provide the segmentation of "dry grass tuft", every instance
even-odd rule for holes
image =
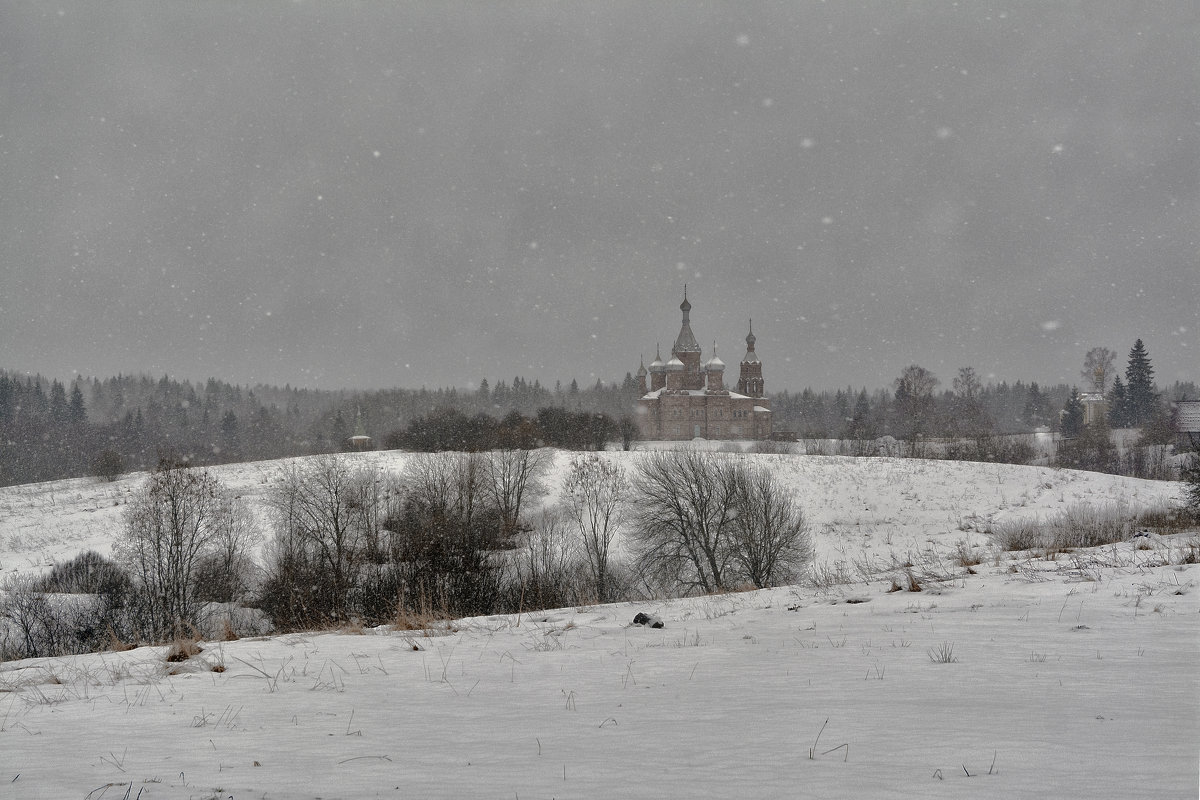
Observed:
[[[125,642],[118,636],[110,625],[107,629],[107,643],[106,650],[113,652],[124,652],[136,648],[136,644]]]
[[[930,659],[933,663],[942,664],[955,663],[959,660],[954,654],[954,644],[951,642],[942,642],[939,646],[935,646],[927,651]]]
[[[165,659],[169,663],[181,663],[198,654],[203,650],[196,639],[180,638],[170,644]]]
[[[240,637],[235,630],[230,618],[226,617],[222,622],[221,641],[235,641],[241,638]]]
[[[957,565],[966,568],[976,566],[982,563],[982,556],[967,543],[966,539],[958,541],[956,547],[954,555],[954,560]]]

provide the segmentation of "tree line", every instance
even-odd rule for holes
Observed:
[[[70,383],[0,372],[0,486],[93,474],[112,477],[128,470],[149,470],[162,458],[203,465],[338,452],[347,449],[353,433],[368,433],[376,446],[425,450],[552,446],[592,450],[619,439],[627,448],[637,434],[632,415],[638,395],[638,383],[629,372],[621,382],[580,387],[575,380],[549,388],[520,377],[491,384],[484,378],[476,389],[325,391],[271,386],[239,387],[212,378],[202,383],[140,376],[77,380]],[[1200,397],[1195,383],[1176,383],[1162,391],[1154,383],[1149,353],[1139,339],[1135,369],[1124,379],[1112,369],[1116,354],[1106,348],[1093,348],[1084,360],[1083,390],[1066,384],[984,383],[972,367],[960,367],[946,387],[933,372],[915,364],[904,368],[889,389],[781,392],[772,395],[774,426],[781,436],[869,442],[888,435],[907,442],[932,439],[967,441],[962,457],[989,460],[1020,460],[1022,454],[999,452],[1001,436],[1050,429],[1075,438],[1074,406],[1098,394],[1106,399],[1106,420],[1111,428],[1142,427],[1154,441],[1170,436],[1169,400]]]
[[[581,388],[574,382],[548,389],[519,377],[490,389],[485,380],[477,391],[437,390],[324,391],[272,386],[240,387],[212,379],[203,383],[126,375],[105,379],[79,379],[67,384],[49,379],[0,371],[0,486],[95,474],[112,476],[128,470],[150,470],[162,459],[207,465],[339,452],[348,449],[348,438],[360,430],[380,442],[409,430],[411,422],[450,411],[472,418],[502,419],[514,413],[534,418],[544,409],[578,415],[599,414],[618,422],[634,405],[629,385],[602,384]]]

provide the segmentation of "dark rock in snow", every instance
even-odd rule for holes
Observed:
[[[653,628],[664,628],[664,623],[657,617],[640,612],[634,616],[633,624],[638,625],[647,626]]]

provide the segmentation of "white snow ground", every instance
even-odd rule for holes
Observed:
[[[919,592],[888,592],[891,578],[650,603],[625,604],[466,620],[431,635],[385,630],[290,635],[213,644],[184,664],[167,664],[162,648],[0,664],[0,797],[48,798],[679,797],[1196,797],[1200,778],[1200,565],[1179,563],[1189,535],[1153,539],[1145,551],[1128,542],[1045,561],[994,552],[970,574],[949,559],[960,539],[983,550],[987,520],[1049,515],[1075,502],[1151,505],[1175,498],[1179,485],[1049,469],[941,462],[755,455],[795,488],[813,523],[825,576],[869,559],[880,565],[907,558],[954,575]],[[0,576],[36,569],[88,547],[104,550],[120,523],[120,503],[138,479],[109,484],[75,481],[0,489]],[[218,467],[221,479],[258,502],[278,463]],[[655,613],[667,624],[661,631],[629,626],[637,611]],[[357,457],[394,468],[406,456],[379,452]],[[571,457],[557,453],[556,477]]]

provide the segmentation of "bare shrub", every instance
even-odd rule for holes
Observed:
[[[1015,520],[995,526],[992,533],[1001,549],[1006,551],[1043,549],[1047,556],[1079,548],[1087,548],[1127,541],[1140,529],[1154,529],[1164,533],[1175,532],[1186,528],[1186,522],[1178,518],[1169,508],[1157,506],[1134,513],[1123,500],[1103,505],[1075,504],[1044,521],[1032,520]]]
[[[492,613],[498,603],[502,587],[501,562],[491,554],[506,542],[501,515],[487,502],[483,457],[479,454],[440,453],[413,460],[405,474],[406,494],[398,514],[387,521],[392,535],[392,556],[399,588],[398,603],[410,612],[422,605],[456,617]]]
[[[1179,476],[1175,465],[1172,461],[1169,447],[1159,444],[1147,444],[1140,442],[1127,448],[1119,456],[1117,470],[1119,474],[1139,478],[1155,480],[1176,480]]]
[[[956,565],[963,567],[972,567],[982,563],[982,556],[973,548],[969,544],[965,539],[961,539],[956,543],[954,558]]]
[[[1181,509],[1164,502],[1153,505],[1138,513],[1137,527],[1152,530],[1160,534],[1169,534],[1182,532],[1192,527],[1193,523],[1185,509]]]
[[[991,463],[1031,464],[1036,455],[1036,449],[1033,438],[1028,436],[997,436],[981,434],[972,438],[954,440],[947,443],[944,454],[945,459]]]
[[[37,591],[48,593],[108,595],[128,591],[131,585],[129,574],[120,565],[96,552],[88,549],[67,561],[54,564],[49,573],[35,580]]]
[[[105,449],[95,454],[90,463],[91,474],[107,482],[113,482],[125,472],[125,462],[121,454],[111,449]]]
[[[1106,422],[1102,418],[1095,423],[1085,426],[1079,435],[1071,438],[1065,438],[1058,442],[1054,462],[1055,466],[1074,469],[1108,473],[1117,473],[1119,465],[1119,455]]]
[[[105,649],[112,629],[129,631],[129,594],[128,581],[102,593],[90,594],[72,594],[45,592],[47,578],[29,576],[12,576],[5,582],[0,593],[0,634],[5,638],[0,644],[0,659],[71,655]]]
[[[512,563],[513,579],[508,587],[510,597],[506,604],[520,611],[562,607],[578,602],[578,587],[583,569],[575,557],[575,544],[567,518],[559,507],[544,509],[532,529],[526,535],[522,546],[515,551]]]
[[[1135,532],[1136,518],[1124,503],[1115,503],[1100,507],[1083,504],[1072,505],[1048,521],[1049,539],[1048,545],[1057,549],[1091,547],[1125,541]]]
[[[1031,550],[1045,546],[1047,542],[1047,536],[1041,523],[1034,519],[1018,519],[997,524],[992,528],[992,533],[1000,549],[1006,551],[1020,551]]]
[[[813,561],[809,566],[806,583],[819,590],[827,591],[835,586],[853,583],[855,579],[845,561],[840,560],[833,562],[819,562]]]
[[[6,648],[8,658],[26,658],[61,654],[60,643],[61,631],[48,595],[37,590],[34,577],[17,575],[6,580],[0,600],[0,617],[7,621],[13,632]]]

